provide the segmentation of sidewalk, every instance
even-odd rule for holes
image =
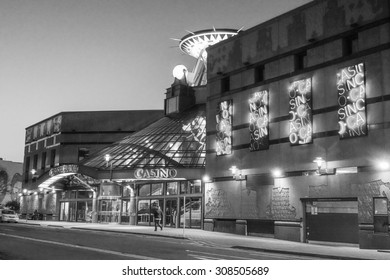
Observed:
[[[348,259],[353,260],[358,259],[371,260],[390,260],[390,250],[375,250],[359,249],[357,246],[341,244],[313,244],[294,242],[262,237],[246,236],[217,232],[212,232],[196,229],[187,229],[165,228],[161,231],[154,231],[154,227],[142,226],[134,226],[119,224],[102,224],[50,221],[20,220],[19,223],[46,227],[59,227],[72,229],[102,231],[157,236],[182,239],[188,239],[206,246],[213,247],[235,248],[239,249],[257,251],[301,255],[316,257],[321,257],[331,259]]]

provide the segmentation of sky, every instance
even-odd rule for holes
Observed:
[[[309,0],[137,0],[0,0],[0,157],[8,161],[23,162],[25,133],[25,128],[61,112],[70,111],[92,111],[162,109],[166,90],[173,83],[172,69],[179,64],[183,64],[190,70],[195,66],[195,59],[181,52],[178,47],[178,42],[170,38],[180,39],[191,31],[218,28],[247,29],[309,2]]]

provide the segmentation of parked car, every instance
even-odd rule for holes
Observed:
[[[0,209],[0,222],[13,222],[17,223],[19,221],[19,217],[17,213],[13,210],[7,209]]]

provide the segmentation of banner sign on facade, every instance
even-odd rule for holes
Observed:
[[[231,154],[232,150],[232,126],[233,104],[233,100],[228,100],[218,103],[217,109],[216,122],[216,149],[217,155],[226,155]]]
[[[249,122],[250,142],[250,150],[255,151],[267,149],[269,148],[269,112],[268,97],[269,95],[267,90],[257,92],[253,93],[249,101],[250,118]]]
[[[342,139],[367,135],[367,129],[366,108],[365,104],[366,98],[365,75],[364,70],[364,63],[359,64],[341,69],[337,74],[337,80],[338,102],[339,107],[338,111],[339,121],[339,137]]]
[[[313,127],[312,125],[313,121],[312,112],[312,101],[311,78],[308,78],[293,82],[290,86],[289,91],[289,113],[290,117],[289,126],[289,137],[291,145],[298,145],[310,143],[312,142]]]
[[[79,169],[78,165],[64,165],[60,166],[53,168],[49,171],[49,176],[51,177],[62,174],[71,173],[78,173],[78,169]]]
[[[27,129],[26,130],[25,142],[27,143],[52,135],[53,133],[57,133],[60,132],[61,128],[62,120],[62,116],[60,115],[45,121],[41,123]]]

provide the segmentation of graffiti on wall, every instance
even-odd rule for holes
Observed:
[[[220,217],[232,215],[234,216],[234,210],[233,210],[228,198],[228,194],[225,190],[214,188],[208,188],[205,194],[205,216],[212,217]]]
[[[291,220],[296,219],[297,212],[295,207],[290,204],[290,188],[282,188],[274,187],[272,190],[272,194],[271,203],[267,207],[267,217],[271,219],[278,220]]]

